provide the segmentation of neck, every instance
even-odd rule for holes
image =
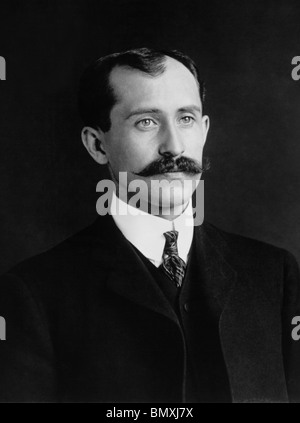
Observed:
[[[188,201],[184,204],[178,205],[171,207],[166,207],[168,208],[154,206],[150,203],[142,204],[142,202],[141,201],[140,208],[141,210],[147,213],[151,214],[169,221],[173,221],[174,220],[178,217],[183,214],[187,207],[189,203],[189,201]]]

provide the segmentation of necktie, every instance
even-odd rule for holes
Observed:
[[[163,254],[163,262],[160,267],[166,274],[176,285],[177,287],[181,287],[183,279],[185,274],[186,266],[185,262],[179,257],[177,245],[178,233],[177,231],[171,231],[163,233],[166,239],[165,247]]]

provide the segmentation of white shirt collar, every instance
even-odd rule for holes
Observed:
[[[188,256],[192,242],[194,229],[193,220],[193,212],[191,200],[183,213],[175,219],[171,221],[146,213],[141,210],[135,208],[121,200],[113,193],[110,212],[116,224],[128,241],[132,243],[137,249],[157,267],[162,263],[162,258],[165,242],[164,232],[174,230],[178,231],[178,239],[177,243],[179,256],[187,263]]]

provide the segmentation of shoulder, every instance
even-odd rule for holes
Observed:
[[[248,286],[256,287],[263,291],[268,298],[288,298],[289,304],[300,303],[300,276],[298,263],[293,255],[286,250],[261,241],[224,231],[209,223],[205,222],[202,226],[198,228],[198,232],[203,241],[204,248],[208,243],[214,247],[209,249],[211,254],[217,254],[222,257],[231,268],[239,277],[239,281],[248,281]]]
[[[275,269],[288,267],[291,266],[298,269],[298,265],[293,255],[288,251],[284,249],[265,242],[225,231],[208,222],[204,222],[201,228],[202,233],[214,244],[216,249],[235,267],[245,268],[249,270],[253,270],[257,268],[262,269],[264,273]]]
[[[29,273],[34,270],[37,273],[40,269],[44,273],[50,270],[50,273],[59,268],[60,272],[63,272],[67,264],[70,264],[71,260],[81,256],[83,254],[88,250],[90,244],[89,239],[91,228],[89,227],[69,237],[53,247],[43,252],[24,260],[13,267],[8,273],[12,273],[18,275]]]
[[[102,217],[89,226],[78,232],[47,251],[39,254],[23,261],[12,268],[6,274],[1,276],[0,287],[11,281],[26,285],[33,292],[37,291],[46,295],[53,296],[55,292],[68,292],[71,286],[74,292],[83,281],[87,281],[87,276],[94,270],[93,261],[93,256],[97,255],[97,270],[100,282],[108,262],[107,257],[112,255],[112,248],[108,245],[113,243],[113,234],[114,228],[109,220]]]
[[[92,249],[99,248],[105,250],[107,249],[108,245],[114,242],[114,236],[117,236],[117,229],[113,222],[113,219],[108,216],[97,218],[93,223],[74,234],[48,250],[23,261],[15,266],[11,271],[18,272],[25,271],[26,269],[52,266],[55,263],[61,266],[59,270],[62,271],[65,269],[67,264],[70,264],[70,260],[76,260],[76,258],[81,258],[80,262],[82,263],[88,256]]]

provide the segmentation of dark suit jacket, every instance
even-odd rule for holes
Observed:
[[[90,227],[72,237],[53,249],[21,264],[4,276],[0,284],[0,315],[6,319],[8,340],[0,342],[0,402],[29,401],[170,402],[184,401],[184,362],[186,354],[184,338],[178,317],[142,262],[136,255],[133,248],[116,227],[111,216],[100,218]],[[205,283],[211,291],[211,299],[221,310],[219,318],[219,334],[233,402],[273,402],[300,401],[300,343],[292,340],[292,318],[300,314],[299,279],[298,267],[292,256],[283,250],[259,242],[224,232],[205,222],[201,227],[195,227],[195,239],[200,262],[199,284]],[[179,305],[184,321],[186,315],[194,324],[196,337],[199,332],[199,343],[206,341],[200,338],[202,322],[197,320],[197,299],[184,296]],[[189,308],[189,301],[194,301],[193,307]]]

